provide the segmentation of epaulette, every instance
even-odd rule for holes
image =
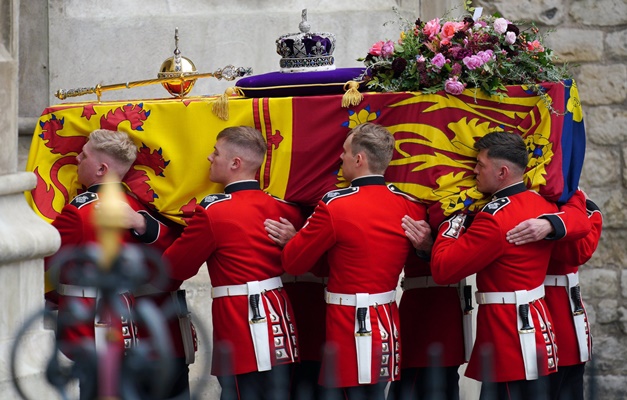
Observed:
[[[392,184],[388,184],[387,186],[389,190],[395,194],[404,196],[407,199],[415,202],[419,202],[419,200],[415,197],[403,191],[394,185]]]
[[[344,197],[358,192],[358,187],[349,187],[345,188],[331,191],[327,193],[323,196],[322,201],[327,204],[331,202],[333,200],[337,198]]]
[[[97,193],[91,192],[86,192],[76,196],[71,202],[72,205],[79,209],[87,204],[91,203],[98,200],[98,196]]]
[[[204,208],[206,209],[210,206],[219,202],[225,201],[231,199],[231,195],[222,193],[220,194],[212,194],[208,195],[201,201],[199,205]]]
[[[484,206],[481,211],[486,212],[493,215],[497,213],[500,209],[504,208],[506,205],[510,203],[510,201],[508,197],[503,197],[492,201]]]

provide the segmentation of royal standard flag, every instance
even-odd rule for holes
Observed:
[[[369,121],[387,127],[397,140],[394,158],[386,173],[386,180],[422,200],[429,206],[431,222],[436,225],[447,216],[457,211],[475,212],[487,201],[475,188],[473,171],[476,161],[473,146],[476,139],[489,132],[503,130],[523,135],[529,150],[529,162],[525,180],[528,186],[552,201],[566,201],[577,187],[585,150],[585,136],[582,111],[574,81],[542,84],[543,97],[526,87],[510,86],[506,97],[486,96],[479,91],[467,90],[457,97],[441,91],[435,94],[405,93],[366,93],[360,104],[349,108],[341,108],[341,95],[273,98],[231,98],[228,103],[230,117],[226,122],[211,113],[216,97],[75,103],[55,105],[44,110],[34,133],[27,166],[38,178],[37,187],[25,195],[35,211],[48,221],[53,221],[64,205],[83,189],[76,181],[76,158],[91,131],[102,128],[125,131],[133,138],[139,149],[138,159],[123,180],[139,199],[168,218],[181,224],[206,194],[221,192],[224,188],[209,180],[209,155],[213,150],[216,135],[227,126],[247,125],[259,129],[267,140],[268,148],[266,158],[259,172],[261,187],[277,196],[304,206],[314,206],[326,192],[349,184],[342,179],[340,156],[346,135],[356,125]]]

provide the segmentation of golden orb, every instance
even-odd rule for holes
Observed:
[[[186,57],[181,56],[181,53],[178,47],[178,27],[175,30],[175,46],[174,55],[166,59],[162,64],[159,71],[158,76],[159,79],[172,78],[172,81],[164,82],[162,84],[167,91],[172,95],[176,97],[182,97],[188,94],[194,86],[196,79],[189,79],[185,80],[181,79],[183,75],[187,76],[197,74],[196,68],[193,62]]]

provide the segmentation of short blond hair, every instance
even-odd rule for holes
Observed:
[[[267,152],[267,144],[261,132],[252,127],[246,126],[227,127],[217,135],[216,140],[222,140],[230,145],[235,146],[238,150],[247,153],[245,154],[238,154],[239,157],[243,156],[248,159],[250,165],[256,169],[260,167]]]
[[[99,129],[90,133],[89,140],[92,144],[92,148],[97,151],[110,157],[121,164],[130,167],[136,159],[138,150],[137,147],[129,136],[123,132],[103,129]]]

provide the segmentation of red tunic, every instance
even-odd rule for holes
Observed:
[[[578,267],[588,261],[596,250],[602,229],[602,215],[598,207],[589,199],[587,203],[588,216],[592,227],[588,235],[581,239],[574,241],[558,241],[553,251],[547,273],[551,275],[564,275],[578,272]],[[558,366],[569,366],[581,363],[574,322],[572,316],[572,309],[569,299],[568,289],[562,286],[545,286],[546,295],[545,300],[550,310],[553,320],[553,327],[556,334],[559,347],[559,355]],[[586,331],[589,332],[587,313],[585,318],[586,326]],[[591,342],[588,335],[588,349],[591,350]]]
[[[70,204],[66,205],[52,224],[59,231],[61,238],[61,250],[69,246],[82,246],[97,241],[96,230],[94,223],[94,212],[102,194],[97,194],[103,185],[94,185],[84,193],[75,197]],[[143,236],[132,235],[130,230],[124,233],[123,242],[128,243],[147,243],[157,250],[162,250],[174,240],[176,233],[146,212],[146,208],[133,196],[126,194],[125,198],[128,204],[136,211],[142,211],[147,221],[147,231]],[[58,332],[58,338],[61,342],[62,350],[70,358],[74,357],[73,347],[79,343],[85,341],[93,343],[94,337],[94,322],[88,322],[77,324],[73,324]],[[91,298],[67,296],[58,296],[59,320],[64,320],[70,316],[69,309],[70,302],[81,302],[89,310],[95,310],[95,299]],[[74,266],[62,266],[59,283],[76,285],[78,283],[72,277],[76,271]],[[46,270],[54,260],[54,256],[46,258]]]
[[[364,293],[375,294],[395,290],[401,272],[409,251],[414,250],[401,227],[401,218],[407,214],[416,220],[425,220],[426,214],[424,206],[392,187],[387,187],[382,176],[370,176],[354,179],[351,187],[328,193],[318,205],[306,224],[284,248],[282,257],[284,269],[289,273],[297,275],[309,270],[319,258],[328,251],[327,259],[329,266],[328,292],[348,294]],[[327,386],[345,387],[358,386],[355,338],[355,307],[341,305],[327,304],[326,339],[337,351],[333,358],[336,362],[330,381],[325,381],[327,360],[323,360],[321,382]],[[397,306],[395,302],[384,306],[370,307],[370,321],[372,329],[372,355],[371,382],[397,380],[399,375],[400,346],[398,337],[399,319]],[[387,376],[379,376],[382,369],[388,371]]]
[[[260,190],[258,181],[241,181],[227,185],[225,193],[207,196],[196,209],[194,215],[180,237],[164,252],[164,257],[171,265],[171,278],[185,280],[197,274],[202,265],[206,262],[211,281],[213,287],[244,284],[280,276],[283,272],[281,265],[281,248],[270,239],[264,227],[264,220],[286,218],[298,229],[303,221],[299,207],[280,200]],[[249,326],[248,310],[249,306],[248,297],[244,295],[219,297],[214,299],[212,305],[213,337],[214,348],[212,366],[212,374],[217,376],[252,372],[258,369]],[[287,357],[279,359],[272,357],[272,365],[291,363],[297,359],[295,326],[291,320],[293,314],[291,304],[285,290],[279,289],[266,291],[261,296],[266,315],[275,314],[279,320],[268,323],[271,354],[275,354],[275,338],[284,343]],[[274,324],[280,332],[280,337],[273,333]]]
[[[432,251],[431,267],[434,279],[438,284],[451,284],[476,272],[477,292],[512,292],[518,290],[531,290],[543,285],[551,252],[555,242],[545,240],[518,246],[507,242],[506,233],[522,221],[545,214],[556,213],[558,206],[549,202],[536,193],[527,190],[522,182],[504,189],[495,194],[495,200],[488,204],[477,214],[468,230],[457,238],[446,236],[449,225],[448,221],[442,224]],[[515,304],[487,304],[478,306],[476,339],[465,376],[482,381],[481,353],[486,344],[493,346],[493,377],[496,382],[526,380],[523,358],[517,325],[518,311]],[[548,367],[550,362],[547,347],[554,353],[553,335],[550,331],[550,315],[543,299],[530,304],[529,315],[537,329],[535,333],[539,359],[538,372],[542,377],[556,370]],[[546,347],[543,333],[547,333],[548,342]],[[542,325],[549,328],[549,332],[543,332]]]
[[[432,345],[440,343],[442,352],[439,364],[444,367],[461,365],[465,363],[462,312],[458,288],[452,285],[451,287],[439,287],[417,288],[403,291],[399,307],[401,326],[401,337],[405,339],[402,344],[402,368],[421,368],[430,366],[429,350]],[[405,266],[404,273],[405,279],[416,277],[430,277],[431,273],[429,263],[413,256]]]

